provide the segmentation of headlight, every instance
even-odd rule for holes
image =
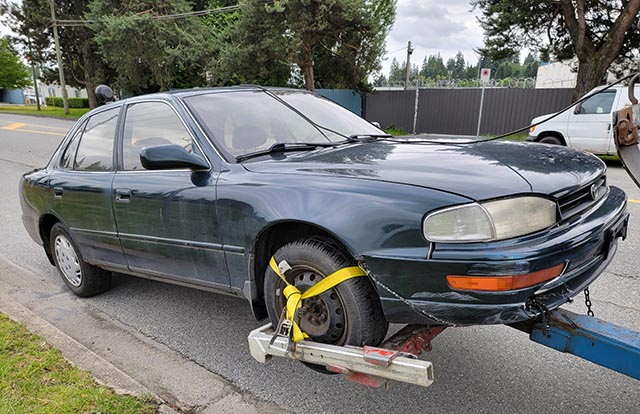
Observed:
[[[432,242],[470,242],[493,241],[507,239],[528,234],[551,227],[557,222],[557,212],[556,203],[545,198],[529,196],[479,203],[473,203],[437,211],[428,215],[423,222],[423,232],[426,239]]]

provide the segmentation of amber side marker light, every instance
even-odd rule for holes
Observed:
[[[553,279],[562,274],[565,264],[563,263],[550,268],[526,274],[509,276],[477,276],[455,275],[448,275],[447,278],[448,285],[455,290],[484,291],[504,291],[515,290],[530,287]]]

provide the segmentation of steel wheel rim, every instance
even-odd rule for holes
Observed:
[[[296,321],[302,330],[311,336],[316,341],[335,344],[341,344],[345,342],[348,330],[347,321],[344,303],[337,289],[333,288],[315,297],[303,300],[301,309],[298,310]],[[328,276],[316,269],[305,265],[294,265],[288,273],[288,280],[303,292],[311,286]],[[287,302],[282,293],[285,287],[283,280],[278,280],[277,289],[275,297],[277,310],[281,312]],[[326,332],[319,335],[313,330],[320,329],[326,325],[330,328]],[[324,313],[327,317],[327,321],[322,321],[320,317]]]
[[[79,260],[75,250],[69,239],[65,236],[60,234],[56,236],[54,244],[55,255],[58,268],[66,280],[74,287],[79,287],[82,282],[82,272]]]

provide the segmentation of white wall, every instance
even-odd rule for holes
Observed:
[[[62,97],[62,89],[60,85],[56,84],[45,84],[39,81],[38,80],[39,91],[40,97]],[[80,89],[67,86],[67,93],[69,98],[88,98],[87,92],[85,88]],[[35,93],[34,88],[25,88],[23,92],[27,95],[34,95]]]
[[[577,68],[577,59],[573,59],[568,61],[550,63],[545,65],[539,66],[537,74],[535,88],[573,88],[576,86],[577,72],[573,71]]]

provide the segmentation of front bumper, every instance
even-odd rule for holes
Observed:
[[[372,275],[381,283],[378,287],[385,316],[392,323],[465,325],[514,323],[539,316],[540,307],[532,304],[533,300],[549,309],[555,309],[577,295],[592,283],[606,268],[616,253],[618,239],[626,237],[628,218],[625,192],[612,186],[607,196],[589,211],[547,231],[519,238],[492,243],[440,244],[432,246],[431,256],[424,248],[383,250],[362,255]],[[447,285],[446,276],[451,274],[488,276],[493,275],[523,274],[552,267],[566,262],[565,271],[561,276],[542,284],[518,290],[497,292],[454,291]]]

